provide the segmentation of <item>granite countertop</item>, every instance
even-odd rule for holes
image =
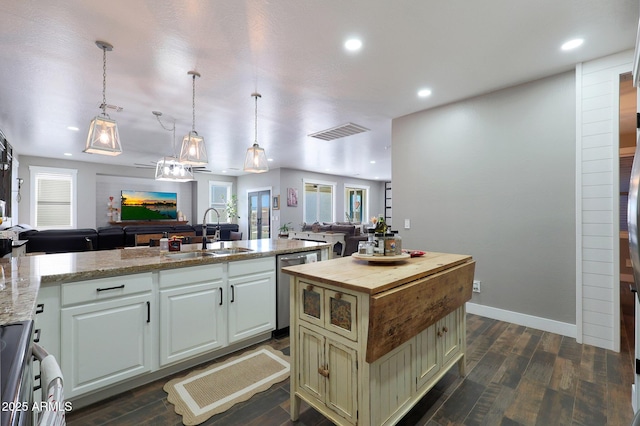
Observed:
[[[153,271],[183,267],[220,263],[313,250],[330,246],[324,243],[297,240],[277,239],[261,239],[224,242],[224,248],[239,247],[251,249],[250,252],[235,254],[186,259],[175,259],[160,252],[159,247],[141,247],[110,250],[14,257],[9,259],[0,259],[0,324],[4,324],[33,319],[37,296],[40,286]],[[188,244],[182,246],[182,251],[199,251],[202,244]],[[221,243],[209,243],[208,249],[220,248]]]

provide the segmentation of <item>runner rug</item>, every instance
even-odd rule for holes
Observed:
[[[198,425],[214,415],[226,411],[237,403],[247,400],[257,393],[267,390],[274,384],[282,381],[289,377],[290,366],[288,356],[268,346],[262,346],[256,349],[231,358],[221,363],[216,363],[203,370],[197,370],[190,373],[185,377],[173,379],[166,383],[163,388],[168,394],[168,401],[174,405],[176,413],[183,415],[183,424],[188,425]]]

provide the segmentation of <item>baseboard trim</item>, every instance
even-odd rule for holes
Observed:
[[[466,306],[466,312],[498,320],[512,323],[574,338],[577,336],[577,329],[576,325],[534,316],[473,303],[467,301]]]

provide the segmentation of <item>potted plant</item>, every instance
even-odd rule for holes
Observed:
[[[291,222],[286,222],[288,223],[282,224],[279,228],[279,236],[284,238],[288,237],[289,231],[294,229],[293,228]]]

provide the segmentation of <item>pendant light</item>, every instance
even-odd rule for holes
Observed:
[[[188,134],[184,136],[179,157],[179,161],[185,164],[198,165],[206,165],[208,162],[206,148],[204,140],[195,130],[195,81],[196,77],[200,77],[199,73],[195,71],[189,71],[187,75],[191,75],[193,80],[193,88],[192,92],[193,96],[192,107],[193,114],[192,129]]]
[[[103,50],[103,97],[101,106],[102,114],[95,117],[91,122],[84,152],[88,153],[115,156],[121,154],[122,150],[116,121],[111,119],[106,113],[106,52],[113,50],[113,46],[107,42],[101,41],[95,41],[96,45]]]
[[[171,131],[173,135],[172,144],[174,152],[174,156],[169,156],[161,158],[156,164],[155,180],[162,181],[185,182],[194,180],[193,170],[191,165],[182,163],[175,155],[175,121],[171,128],[166,127],[161,120],[162,112],[156,111],[151,111],[153,113],[164,130]]]
[[[258,93],[253,93],[251,96],[255,98],[255,124],[254,143],[247,151],[244,164],[244,172],[261,173],[269,171],[265,150],[259,147],[257,140],[257,100],[262,96]]]

